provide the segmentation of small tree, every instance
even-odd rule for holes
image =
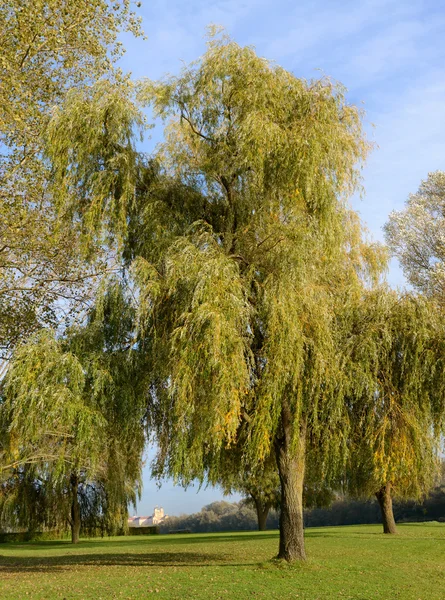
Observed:
[[[47,525],[70,522],[73,543],[78,543],[82,517],[86,529],[98,525],[111,530],[117,522],[124,528],[128,502],[135,502],[137,492],[140,488],[141,460],[145,438],[143,429],[145,405],[134,379],[135,370],[134,357],[128,353],[131,313],[118,285],[112,285],[97,304],[87,327],[71,334],[67,340],[58,340],[51,331],[43,330],[28,343],[17,349],[6,377],[0,415],[2,426],[2,475],[5,480],[4,495],[5,517],[26,525],[39,518],[41,523]],[[38,488],[45,508],[38,516],[34,512],[33,495]],[[24,491],[18,506],[11,503],[10,497]]]
[[[380,506],[385,533],[397,533],[392,507],[392,497],[421,499],[434,484],[438,472],[440,439],[443,422],[445,404],[443,368],[443,328],[437,308],[422,297],[400,296],[394,292],[379,290],[368,294],[361,301],[347,329],[354,334],[349,337],[350,358],[345,366],[354,385],[353,395],[348,400],[351,429],[348,482],[350,491],[357,494],[375,494]]]
[[[221,460],[222,469],[219,482],[225,494],[240,493],[244,495],[247,501],[255,507],[259,531],[266,530],[267,517],[271,509],[279,510],[280,500],[280,484],[276,462],[273,454],[259,466],[253,468],[242,460],[240,453],[237,448],[226,450],[226,455]],[[239,438],[238,445],[242,447]]]

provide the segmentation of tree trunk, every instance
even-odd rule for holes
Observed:
[[[254,501],[257,515],[258,527],[258,531],[266,531],[266,524],[268,515],[270,508],[270,504],[264,503],[257,497],[252,494],[251,495]]]
[[[72,474],[70,478],[70,482],[72,498],[71,509],[71,537],[73,545],[79,542],[80,527],[81,523],[80,514],[80,509],[78,497],[78,478],[76,474]]]
[[[391,485],[392,484],[388,483],[375,493],[381,510],[383,526],[385,534],[396,534],[397,530],[393,512],[392,500],[391,495]]]
[[[289,409],[285,406],[282,412],[283,436],[275,441],[275,447],[281,487],[280,539],[278,557],[289,562],[306,559],[304,540],[303,511],[303,489],[305,466],[306,425],[300,425],[299,439],[295,446],[292,442],[292,422]]]

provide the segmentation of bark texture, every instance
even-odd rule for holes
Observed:
[[[306,426],[301,423],[296,446],[292,445],[292,421],[290,412],[285,405],[282,412],[282,437],[276,439],[275,448],[281,486],[280,540],[278,557],[289,562],[306,559],[304,539],[303,512],[303,488],[305,469],[305,458]]]
[[[266,531],[266,526],[267,518],[271,507],[269,503],[262,502],[260,498],[256,497],[252,494],[251,495],[254,501],[257,515],[258,527],[258,531]]]
[[[384,533],[387,534],[396,534],[397,530],[393,510],[391,494],[391,485],[392,484],[388,483],[375,493],[381,510]]]
[[[78,498],[78,478],[76,474],[72,474],[70,479],[71,493],[72,497],[71,512],[71,535],[72,543],[75,544],[79,543],[81,521],[80,516],[80,508]]]

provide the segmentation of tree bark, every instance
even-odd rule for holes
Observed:
[[[379,504],[381,510],[384,533],[387,534],[396,534],[397,530],[393,510],[391,494],[391,484],[387,483],[379,490],[375,494]]]
[[[257,497],[252,494],[251,495],[254,501],[257,515],[258,527],[258,531],[266,531],[266,525],[268,514],[270,510],[270,504],[264,503]]]
[[[80,518],[80,509],[78,497],[78,478],[76,474],[72,474],[70,478],[71,496],[72,494],[71,507],[71,537],[73,545],[79,542],[81,519]]]
[[[292,434],[292,419],[289,408],[285,405],[282,411],[282,422],[283,428],[282,437],[275,440],[275,448],[281,486],[280,540],[278,557],[289,562],[306,559],[304,539],[303,510],[303,489],[305,466],[306,424],[300,424],[297,443],[293,445]]]

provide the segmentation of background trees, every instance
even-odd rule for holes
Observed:
[[[231,531],[241,531],[254,530],[258,528],[258,521],[256,511],[251,501],[240,500],[242,501],[234,503],[223,501],[217,501],[203,507],[200,512],[194,514],[171,517],[164,523],[160,527],[162,533],[179,530],[188,530],[194,533],[202,532]],[[267,519],[269,528],[278,528],[278,513],[275,511],[271,511]]]
[[[422,181],[418,191],[414,194],[410,195],[403,210],[391,213],[389,220],[386,226],[386,239],[391,250],[399,260],[405,275],[410,283],[420,291],[433,296],[442,303],[445,297],[444,240],[445,172],[437,171],[429,174],[426,180]]]

